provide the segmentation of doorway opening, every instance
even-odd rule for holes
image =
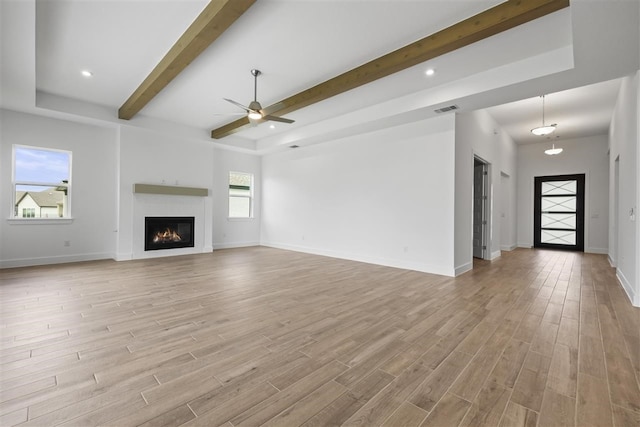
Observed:
[[[475,155],[474,160],[473,199],[472,249],[474,258],[486,259],[490,259],[490,252],[488,249],[489,224],[488,220],[489,216],[489,164]]]
[[[619,190],[620,182],[619,178],[620,174],[620,158],[619,156],[615,159],[614,166],[614,184],[613,207],[613,229],[611,235],[610,254],[610,259],[614,267],[618,267],[619,241],[619,237],[618,233],[619,227]]]
[[[584,173],[574,175],[563,175],[535,177],[534,182],[534,247],[579,251],[584,251],[584,211],[585,177]]]

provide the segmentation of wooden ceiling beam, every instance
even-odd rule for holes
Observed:
[[[204,9],[135,91],[118,110],[118,118],[129,120],[146,105],[201,53],[240,17],[256,0],[212,0]]]
[[[283,115],[321,101],[434,58],[453,51],[569,6],[569,0],[509,0],[496,6],[417,41],[362,65],[265,108],[266,114]],[[251,126],[247,118],[243,117],[211,131],[211,137],[217,139],[230,135]]]

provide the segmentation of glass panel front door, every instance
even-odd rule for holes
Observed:
[[[534,228],[534,247],[543,247],[583,251],[584,205],[584,174],[578,175],[535,177]]]

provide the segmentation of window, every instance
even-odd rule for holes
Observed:
[[[251,218],[253,214],[252,192],[253,190],[253,175],[248,173],[234,172],[229,172],[229,218]]]
[[[14,145],[13,173],[14,218],[70,218],[71,172],[71,152],[34,147]]]

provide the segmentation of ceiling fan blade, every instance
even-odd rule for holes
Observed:
[[[294,123],[294,120],[288,119],[283,117],[279,117],[270,115],[263,115],[263,120],[267,120],[285,123],[292,124],[290,123]]]
[[[233,104],[247,111],[247,112],[251,111],[249,108],[233,100],[227,98],[223,98],[224,100]]]

